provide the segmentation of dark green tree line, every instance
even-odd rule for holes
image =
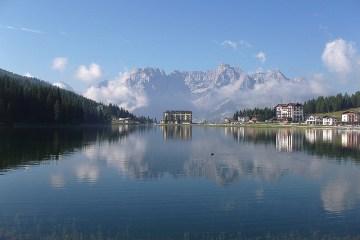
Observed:
[[[310,113],[322,113],[339,111],[344,110],[351,108],[353,108],[360,107],[360,91],[357,91],[357,92],[351,95],[347,94],[337,94],[336,96],[332,96],[324,97],[322,96],[315,99],[313,99],[309,100],[304,103],[304,112],[309,114]]]
[[[43,81],[32,78],[29,78],[7,72],[2,70],[0,73],[0,123],[9,125],[17,123],[32,124],[103,124],[110,123],[113,118],[129,117],[137,121],[137,117],[126,110],[114,105],[105,105],[86,98],[73,92],[61,89]],[[151,120],[146,118],[141,118],[142,121]]]
[[[259,120],[257,121],[263,121],[268,120],[274,117],[275,117],[275,110],[272,108],[264,107],[266,108],[260,108],[248,109],[240,110],[234,113],[233,118],[235,120],[239,119],[237,118],[240,117],[255,117]]]

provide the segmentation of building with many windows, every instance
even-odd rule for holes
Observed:
[[[275,107],[277,120],[282,121],[296,122],[300,122],[304,121],[303,106],[302,104],[298,103],[289,103],[287,104],[279,104]]]
[[[343,123],[352,124],[358,124],[360,121],[360,114],[358,112],[352,111],[347,111],[342,113],[342,121]]]
[[[167,111],[163,113],[163,120],[160,122],[163,124],[191,124],[192,122],[192,111]]]

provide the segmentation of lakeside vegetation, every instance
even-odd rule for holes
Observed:
[[[106,105],[86,98],[73,92],[58,88],[46,82],[34,78],[30,78],[18,75],[2,70],[0,72],[0,125],[29,124],[62,124],[66,125],[75,124],[110,124],[113,118],[129,118],[137,121],[141,123],[152,122],[151,119],[144,117],[138,117],[124,109],[112,104]]]

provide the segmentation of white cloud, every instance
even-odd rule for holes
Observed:
[[[135,110],[142,107],[147,106],[148,100],[144,90],[142,86],[138,85],[131,85],[131,72],[127,72],[123,74],[119,74],[119,76],[113,80],[105,82],[105,83],[98,86],[91,86],[85,91],[84,96],[91,99],[109,104],[112,103],[131,111]]]
[[[27,72],[24,74],[25,77],[32,78],[34,77],[31,73]]]
[[[38,34],[43,34],[44,32],[40,30],[35,29],[26,27],[17,27],[9,25],[5,26],[4,25],[0,25],[0,29],[1,28],[14,31],[19,31],[31,33]]]
[[[266,54],[262,51],[261,51],[257,53],[255,57],[256,57],[256,59],[263,63],[266,61]]]
[[[56,82],[52,84],[53,86],[63,89],[70,91],[74,91],[74,90],[69,84],[59,81],[61,82]]]
[[[228,48],[237,49],[238,47],[238,43],[230,40],[226,40],[224,41],[220,44],[224,47]]]
[[[93,63],[88,66],[83,65],[79,66],[76,72],[76,78],[85,82],[90,83],[98,79],[102,76],[102,72],[101,68],[98,64],[94,63]]]
[[[309,87],[311,91],[313,94],[318,96],[322,95],[326,95],[329,91],[329,90],[326,83],[325,82],[324,75],[321,73],[317,73],[312,76],[309,81]]]
[[[224,40],[220,45],[226,48],[230,48],[234,50],[236,50],[242,47],[247,48],[251,47],[251,44],[244,40],[236,41],[228,40]]]
[[[57,57],[53,59],[52,65],[52,69],[60,71],[64,71],[68,62],[68,59],[64,57]]]
[[[324,50],[322,54],[322,60],[325,65],[329,71],[334,72],[340,74],[346,74],[350,73],[353,69],[354,62],[356,61],[356,49],[354,44],[346,41],[340,38],[333,41],[327,43]]]
[[[38,34],[42,34],[44,32],[36,29],[33,29],[24,27],[20,27],[22,28],[18,28],[22,31]]]

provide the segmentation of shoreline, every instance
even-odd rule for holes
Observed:
[[[213,123],[208,123],[204,124],[200,123],[193,123],[191,124],[155,124],[155,126],[193,126],[214,127],[232,127],[237,128],[241,127],[252,128],[291,128],[312,129],[330,129],[351,130],[360,130],[360,126],[353,126],[339,125],[335,126],[317,125],[295,124],[285,124],[267,123],[263,123],[241,124],[235,124]]]
[[[349,130],[353,130],[360,131],[360,126],[342,125],[333,126],[319,125],[294,124],[265,123],[238,124],[213,123],[209,123],[203,124],[201,123],[183,124],[137,124],[131,123],[127,124],[119,123],[112,123],[108,124],[75,124],[57,125],[35,124],[16,124],[11,126],[7,125],[0,125],[0,129],[9,128],[98,128],[118,126],[155,126],[162,127],[160,126],[183,127],[216,127],[229,128],[227,127],[238,128],[242,127],[249,128],[287,128],[310,129],[328,129]]]
[[[12,129],[27,128],[103,128],[117,126],[152,126],[155,124],[136,124],[132,123],[130,124],[110,123],[105,123],[103,124],[16,124],[12,125],[0,124],[0,129],[9,129],[14,128]]]

